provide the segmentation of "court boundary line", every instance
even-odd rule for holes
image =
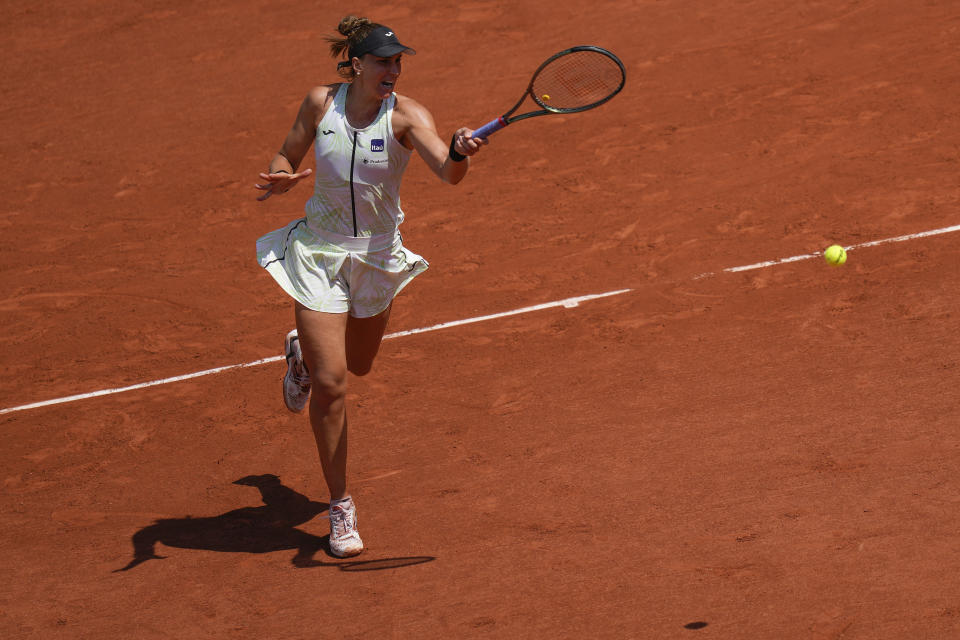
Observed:
[[[228,365],[205,370],[117,388],[106,389],[12,407],[0,410],[0,415],[10,413],[121,393],[207,376],[235,369],[247,368],[284,360],[285,356],[281,355],[259,359],[248,363]],[[442,323],[426,327],[396,332],[385,335],[384,340],[444,329],[557,307],[574,308],[583,302],[622,294],[631,291],[631,289],[621,289],[604,293],[579,296],[498,313]]]
[[[960,231],[960,225],[954,225],[948,227],[879,240],[860,243],[843,247],[847,251],[892,243],[901,242]],[[758,269],[815,258],[823,255],[822,250],[814,253],[799,255],[775,260],[722,269],[722,273],[732,273]],[[694,280],[713,276],[715,272],[707,272],[694,277]]]
[[[284,360],[284,356],[273,356],[246,363],[223,366],[192,373],[121,387],[79,394],[7,408],[0,409],[0,415],[136,390],[193,379],[235,369],[247,368]],[[619,295],[633,291],[628,288],[597,294],[583,295],[521,308],[509,311],[442,323],[426,327],[394,332],[384,336],[385,340],[428,332],[538,311],[557,307],[574,308],[583,302]],[[845,246],[846,251],[918,239],[960,231],[960,224],[937,229]],[[823,255],[823,251],[806,254],[723,269],[720,273],[734,273],[764,268],[811,259]],[[714,276],[717,272],[706,272],[693,277],[694,280]]]

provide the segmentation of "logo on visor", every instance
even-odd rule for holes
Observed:
[[[372,139],[370,143],[370,150],[373,152],[382,152],[385,148],[384,139]]]
[[[384,35],[388,37],[391,36],[392,36],[395,34],[391,31],[387,32]]]

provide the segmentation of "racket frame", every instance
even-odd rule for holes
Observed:
[[[545,115],[575,113],[591,109],[599,106],[610,100],[622,90],[625,84],[626,76],[625,67],[618,57],[611,52],[600,47],[589,45],[582,45],[569,48],[554,54],[541,64],[533,74],[527,88],[517,103],[503,115],[491,121],[474,131],[473,138],[484,138],[514,122],[525,119]],[[592,51],[606,56],[617,64],[621,72],[621,80],[619,86],[607,96],[600,100],[585,106],[568,108],[558,108],[545,104],[540,97],[534,92],[533,87],[537,77],[549,64],[558,58],[580,51]],[[512,116],[528,96],[542,109]]]

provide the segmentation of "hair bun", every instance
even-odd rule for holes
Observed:
[[[358,17],[351,15],[343,18],[338,26],[338,31],[340,34],[349,38],[356,30],[371,23],[369,19],[362,17]]]

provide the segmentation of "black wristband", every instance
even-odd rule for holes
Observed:
[[[455,134],[451,140],[449,151],[449,155],[451,159],[455,162],[460,162],[464,160],[467,156],[461,154],[455,150],[456,135]]]

